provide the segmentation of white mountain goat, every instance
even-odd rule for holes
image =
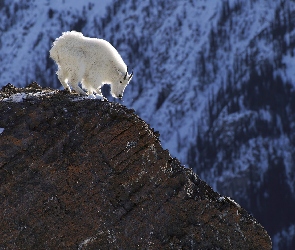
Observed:
[[[101,86],[104,84],[111,84],[111,93],[113,97],[122,99],[123,93],[127,85],[130,81],[134,73],[128,74],[127,67],[123,60],[115,48],[108,42],[102,39],[84,37],[82,33],[74,31],[69,32],[65,32],[58,38],[54,42],[50,52],[50,57],[57,63],[58,67],[57,76],[64,88],[69,90],[74,89],[78,94],[87,95],[79,86],[79,81],[82,85],[82,87],[88,90],[88,94],[93,94],[93,92],[101,95]]]

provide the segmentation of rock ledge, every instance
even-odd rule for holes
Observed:
[[[152,129],[132,111],[119,104],[104,101],[87,99],[73,101],[79,96],[48,88],[43,89],[35,82],[24,88],[17,88],[12,85],[4,86],[0,94],[0,249],[260,249],[271,249],[270,237],[261,225],[241,207],[227,197],[222,197],[190,170],[182,167],[178,160],[170,156],[168,151],[162,149],[159,139],[159,134]]]

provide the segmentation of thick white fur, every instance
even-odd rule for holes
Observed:
[[[81,82],[83,88],[87,89],[89,94],[93,94],[93,91],[101,96],[101,86],[106,83],[111,85],[111,93],[113,97],[122,98],[125,88],[132,78],[132,74],[128,74],[126,65],[116,49],[108,42],[102,39],[84,37],[82,33],[74,31],[70,32],[65,32],[58,38],[54,42],[50,52],[50,57],[57,63],[58,67],[57,75],[64,88],[69,90],[74,89],[77,93],[85,95],[87,94],[77,85]]]

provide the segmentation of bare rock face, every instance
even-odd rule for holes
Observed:
[[[51,89],[43,89],[34,82],[26,88],[18,89],[11,85],[4,86],[0,94],[0,249],[260,249],[271,249],[271,242],[267,233],[259,223],[235,202],[226,197],[222,197],[212,189],[189,169],[182,167],[178,160],[171,158],[168,151],[162,149],[157,132],[152,129],[132,111],[119,104],[104,101],[79,98],[74,94]]]

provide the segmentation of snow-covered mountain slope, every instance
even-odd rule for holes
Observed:
[[[101,0],[99,4],[95,5],[90,0],[84,1],[75,1],[65,0],[61,1],[55,0],[51,1],[45,0],[30,0],[26,1],[8,0],[3,0],[0,5],[1,16],[0,17],[0,86],[6,85],[9,82],[19,86],[25,85],[35,79],[36,79],[44,85],[49,84],[55,87],[60,87],[60,84],[55,76],[56,69],[53,62],[49,57],[49,50],[55,38],[59,37],[63,31],[72,30],[79,30],[84,26],[88,19],[93,19],[94,17],[101,17],[105,15],[106,9],[111,0]]]
[[[101,6],[94,1],[85,1],[80,4],[72,4],[77,1],[44,1],[18,2],[1,6],[0,37],[0,86],[10,82],[17,85],[24,85],[34,80],[44,86],[61,87],[55,74],[56,67],[48,56],[51,44],[62,32],[72,29],[83,32],[85,36],[99,37],[108,40],[118,49],[127,65],[134,70],[134,78],[125,91],[123,104],[133,109],[155,129],[160,131],[162,144],[167,149],[185,165],[192,168],[207,182],[223,195],[231,196],[251,212],[266,228],[273,237],[274,249],[295,249],[294,229],[295,225],[295,151],[295,60],[294,56],[295,36],[295,2],[290,0],[250,0],[197,1],[151,0],[131,0],[113,1],[101,20]]]

